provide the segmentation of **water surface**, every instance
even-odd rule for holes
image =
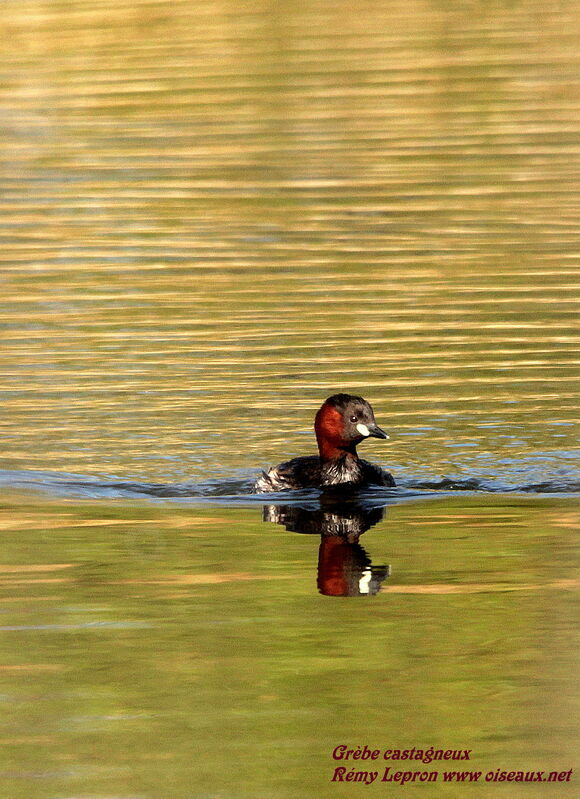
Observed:
[[[4,3],[0,93],[2,120],[0,249],[4,465],[9,470],[39,470],[160,482],[246,477],[257,468],[312,449],[311,419],[324,397],[339,390],[361,393],[373,403],[380,424],[391,432],[391,445],[372,450],[394,472],[414,478],[493,478],[511,486],[576,478],[570,452],[577,443],[578,331],[578,90],[577,4],[563,1],[455,5],[407,3],[285,3],[276,9],[259,3],[74,2]]]
[[[7,796],[29,799],[86,795],[101,797],[279,796],[352,796],[353,787],[329,782],[336,764],[330,755],[335,746],[471,748],[473,760],[461,768],[563,771],[574,766],[576,728],[573,635],[576,580],[571,565],[578,520],[578,503],[562,498],[489,497],[487,501],[468,497],[395,505],[354,543],[336,571],[347,538],[290,532],[283,525],[262,521],[260,509],[71,501],[41,501],[5,496],[0,511],[4,558],[0,570],[0,689],[4,708],[2,730],[2,775]],[[466,796],[464,785],[405,785],[408,796]],[[380,592],[339,593],[348,582],[349,566],[374,572],[363,586],[382,584]],[[572,796],[573,784],[549,785],[511,786],[509,797],[545,796],[549,788]],[[355,786],[382,796],[388,785]]]
[[[372,2],[164,2],[160,0],[5,0],[0,11],[0,397],[0,530],[4,544],[0,573],[0,778],[10,799],[244,799],[353,796],[353,789],[380,795],[394,786],[331,784],[334,746],[470,748],[473,769],[568,770],[576,764],[573,534],[578,526],[578,60],[579,5],[565,0],[478,3]],[[327,507],[317,495],[255,497],[248,492],[258,469],[315,449],[311,422],[322,400],[337,390],[363,394],[392,439],[363,444],[364,456],[394,472],[397,489],[371,492],[346,508]],[[404,786],[406,796],[456,797],[496,788],[433,784]],[[508,786],[510,798],[572,795],[574,784]]]

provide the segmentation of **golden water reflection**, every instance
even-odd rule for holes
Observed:
[[[0,423],[6,468],[166,480],[231,478],[312,449],[311,418],[324,397],[341,389],[367,396],[394,434],[383,465],[403,475],[501,476],[507,484],[569,478],[577,432],[577,285],[578,179],[577,4],[565,1],[451,5],[421,2],[237,4],[229,2],[71,2],[26,0],[3,7],[0,97],[2,116],[0,255],[3,344],[0,365],[5,413]]]

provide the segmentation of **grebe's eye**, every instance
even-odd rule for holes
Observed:
[[[357,422],[358,417],[355,415],[354,415],[350,417],[350,421],[354,423]]]

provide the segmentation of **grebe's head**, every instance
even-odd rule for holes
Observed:
[[[366,438],[375,437],[386,440],[388,436],[376,423],[372,408],[368,402],[359,396],[340,393],[329,397],[316,414],[314,425],[321,458],[335,458],[346,452],[356,453],[356,445]]]

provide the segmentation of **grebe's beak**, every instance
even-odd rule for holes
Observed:
[[[379,427],[375,423],[368,425],[360,423],[355,427],[359,433],[365,437],[375,437],[381,439],[387,439],[390,437]]]
[[[388,439],[389,437],[387,433],[377,425],[375,424],[369,426],[369,435],[381,439]]]

